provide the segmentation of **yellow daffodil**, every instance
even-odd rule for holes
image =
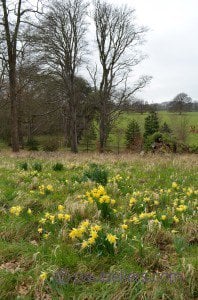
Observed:
[[[143,200],[145,202],[150,202],[150,198],[148,197],[144,197]]]
[[[149,213],[144,212],[146,213],[141,213],[139,216],[140,219],[148,219],[152,218],[156,216],[156,212],[154,211]]]
[[[41,218],[39,221],[39,223],[44,224],[45,224],[46,220],[45,218]]]
[[[153,220],[154,224],[159,224],[160,222],[156,219]]]
[[[101,230],[103,228],[99,225],[95,225],[91,227],[91,230],[95,230],[97,232]]]
[[[78,227],[79,232],[82,234],[86,232],[86,227],[81,225],[81,226]]]
[[[108,234],[107,235],[106,239],[108,240],[110,244],[115,244],[117,239],[119,239],[115,236],[117,235]]]
[[[64,212],[64,206],[62,205],[58,205],[58,211],[62,212],[63,210]]]
[[[91,246],[92,245],[95,243],[95,238],[94,237],[90,237],[88,240],[88,242]]]
[[[172,188],[176,188],[174,189],[178,188],[178,184],[175,182],[172,183]]]
[[[10,213],[16,215],[14,216],[19,216],[22,210],[22,207],[20,206],[14,206],[10,208]]]
[[[41,228],[38,228],[38,232],[41,233],[43,232],[43,228],[39,227]]]
[[[182,212],[187,210],[187,206],[182,204],[180,205],[176,208],[177,211]]]
[[[49,218],[52,224],[54,224],[55,218],[55,216],[54,215],[50,215]]]
[[[52,185],[50,184],[46,186],[46,189],[51,192],[55,191],[54,190]]]
[[[44,239],[48,239],[50,234],[51,233],[47,233],[43,235]]]
[[[42,272],[39,277],[39,278],[41,281],[45,281],[47,278],[47,273],[46,272]]]
[[[64,220],[66,221],[70,221],[71,219],[71,215],[67,214],[64,214]]]
[[[100,197],[99,202],[102,203],[110,203],[110,197],[108,195],[104,195]]]
[[[128,229],[128,225],[127,224],[123,224],[122,223],[121,228],[125,230]]]
[[[93,203],[94,201],[92,197],[88,197],[88,201],[89,203]]]
[[[139,224],[140,222],[140,221],[137,216],[133,216],[130,220],[130,222],[131,222],[135,224]]]
[[[57,214],[58,220],[64,220],[64,214],[62,213],[59,213],[58,216]]]
[[[176,215],[175,217],[174,215],[173,219],[176,224],[177,222],[178,224],[179,220]]]
[[[50,213],[48,212],[45,213],[45,218],[48,219],[50,218]]]
[[[69,236],[72,240],[73,239],[77,238],[81,238],[83,234],[82,229],[81,227],[81,229],[77,228],[74,228],[70,231]]]
[[[89,225],[90,224],[89,220],[86,220],[81,222],[81,226],[87,228]]]
[[[84,240],[81,245],[81,249],[84,249],[88,247],[89,246],[89,242]]]
[[[95,239],[99,236],[98,235],[97,231],[93,230],[90,232],[90,236]]]

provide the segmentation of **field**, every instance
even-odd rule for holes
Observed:
[[[190,130],[190,126],[196,126],[197,131],[198,129],[198,113],[196,112],[190,112],[184,113],[180,115],[176,113],[170,113],[166,111],[160,111],[159,113],[158,111],[160,125],[161,125],[165,122],[167,123],[176,135],[177,137],[177,133],[176,126],[179,126],[185,119],[187,130],[187,138],[186,142],[190,145],[198,145],[198,134],[189,132]],[[133,119],[137,121],[141,127],[142,135],[144,131],[144,121],[147,115],[147,113],[142,114],[138,113],[134,113],[128,112],[130,113],[125,113],[121,115],[117,121],[116,128],[122,129],[120,130],[122,131],[118,134],[115,129],[114,132],[110,135],[109,142],[109,149],[116,149],[119,140],[120,146],[123,150],[126,146],[125,145],[125,131],[129,122]]]
[[[36,154],[25,152],[16,155],[2,150],[0,161],[0,299],[116,299],[197,299],[197,243],[198,239],[197,208],[197,155],[167,155],[163,156],[151,155],[142,156],[136,155],[101,155],[93,154],[89,156],[85,154],[76,155],[60,153],[47,154],[40,152]]]

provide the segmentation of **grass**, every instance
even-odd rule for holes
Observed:
[[[190,133],[190,126],[196,126],[197,128],[198,120],[198,112],[192,112],[184,113],[180,115],[176,113],[170,113],[166,111],[161,111],[158,113],[159,117],[160,125],[161,125],[165,122],[168,124],[175,134],[177,136],[176,126],[178,122],[182,119],[186,119],[187,125],[187,130],[188,134],[186,142],[190,145],[198,145],[198,134],[194,133]],[[147,113],[142,114],[138,113],[134,113],[128,112],[130,113],[125,113],[121,115],[117,121],[116,126],[116,127],[121,129],[121,131],[120,135],[116,134],[115,129],[114,132],[110,135],[109,142],[109,148],[116,148],[118,142],[119,140],[120,146],[121,148],[125,148],[125,131],[129,122],[133,119],[137,121],[139,124],[143,135],[144,129],[144,121],[147,115]]]
[[[198,296],[196,287],[197,249],[197,224],[196,213],[197,201],[196,178],[197,174],[196,155],[179,156],[171,155],[160,156],[148,155],[141,157],[137,155],[110,155],[84,154],[76,155],[60,153],[47,154],[40,152],[34,154],[24,151],[17,155],[7,151],[2,151],[0,161],[0,238],[0,299],[141,299],[194,299]],[[90,226],[100,225],[93,243],[82,249],[83,240],[87,241],[91,236]],[[104,182],[107,202],[102,203],[103,188],[96,182]],[[109,243],[107,233],[117,237],[116,242]],[[57,172],[53,167],[57,162],[64,167]],[[72,228],[76,228],[79,236],[71,236]],[[89,220],[90,224],[82,228],[82,222]],[[28,166],[27,171],[20,168],[25,162]],[[34,169],[35,164],[43,167],[38,171]],[[61,214],[67,214],[67,219],[62,220]],[[99,213],[104,210],[111,213],[106,215]],[[178,218],[179,223],[174,221],[174,215]],[[39,233],[38,228],[44,230]]]

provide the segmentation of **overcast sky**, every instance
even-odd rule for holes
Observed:
[[[147,42],[143,47],[144,52],[149,56],[136,70],[138,74],[153,75],[152,83],[140,94],[138,94],[139,97],[150,102],[161,102],[171,100],[178,92],[185,92],[195,100],[198,100],[198,0],[110,0],[116,4],[126,4],[136,9],[136,13],[138,24],[148,26],[150,31],[147,35]]]

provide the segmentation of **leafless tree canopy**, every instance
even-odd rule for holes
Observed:
[[[65,89],[64,90],[65,95],[64,104],[69,106],[71,123],[70,121],[72,142],[72,151],[77,153],[77,110],[78,98],[76,94],[77,90],[77,84],[76,80],[78,67],[80,67],[82,63],[84,54],[86,50],[86,46],[85,37],[87,29],[87,25],[85,20],[87,12],[87,3],[81,0],[77,0],[59,1],[57,0],[50,5],[47,13],[42,20],[42,29],[40,29],[40,36],[42,48],[40,53],[43,53],[42,62],[48,69],[51,72],[56,76],[58,76],[63,80]]]
[[[143,58],[136,49],[143,41],[144,35],[147,30],[145,27],[138,27],[135,23],[135,11],[125,6],[121,7],[115,7],[104,1],[98,0],[95,2],[94,19],[96,34],[96,42],[102,71],[98,81],[98,66],[93,74],[90,70],[90,74],[95,86],[95,90],[99,90],[100,144],[101,150],[103,153],[108,133],[108,129],[118,112],[118,108],[121,104],[138,90],[144,87],[150,79],[148,76],[142,77],[131,87],[128,86],[128,81],[130,74],[135,66],[140,63]],[[117,103],[116,110],[113,104]]]
[[[21,33],[21,24],[26,22],[27,15],[31,13],[38,13],[39,1],[35,9],[29,2],[20,0],[16,1],[12,1],[0,0],[0,16],[1,20],[0,25],[1,41],[0,43],[4,45],[6,50],[1,46],[0,50],[4,50],[0,54],[0,58],[5,62],[8,69],[9,87],[9,94],[11,109],[11,127],[12,145],[13,151],[19,151],[19,135],[18,112],[17,89],[17,78],[16,74],[17,62],[18,53],[21,51],[17,47],[19,43],[19,37]]]
[[[144,76],[132,82],[130,78],[135,66],[139,64],[144,57],[140,52],[139,46],[143,43],[147,28],[137,26],[135,20],[135,11],[125,6],[118,7],[101,0],[96,0],[93,5],[92,17],[95,28],[95,48],[98,53],[99,64],[95,67],[88,63],[87,69],[91,79],[89,84],[80,74],[82,67],[86,67],[87,59],[92,54],[87,52],[89,44],[87,40],[89,23],[88,11],[90,7],[86,0],[49,0],[42,3],[40,0],[34,2],[22,0],[0,0],[0,107],[6,107],[6,115],[10,115],[11,141],[13,150],[18,151],[23,142],[24,132],[30,140],[33,133],[41,126],[45,127],[44,123],[40,118],[51,120],[50,116],[54,114],[54,118],[59,118],[59,128],[63,128],[66,144],[70,145],[73,152],[78,152],[78,143],[83,131],[88,128],[91,121],[97,120],[100,139],[100,150],[104,151],[109,132],[115,119],[121,111],[123,104],[130,99],[135,92],[143,88],[149,82],[150,77]],[[10,111],[7,109],[10,104]]]

